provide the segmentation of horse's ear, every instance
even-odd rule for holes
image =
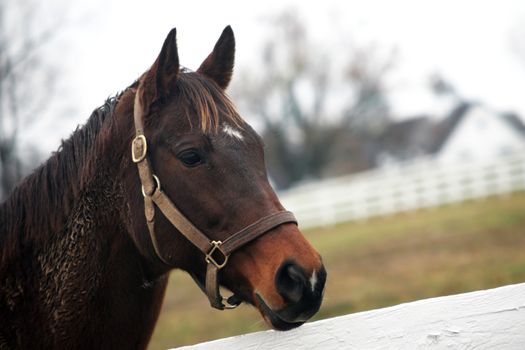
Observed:
[[[225,89],[229,84],[233,72],[235,48],[235,40],[232,28],[228,25],[223,31],[212,52],[204,61],[199,68],[197,72],[210,78],[218,84],[221,88]]]
[[[150,69],[146,74],[140,85],[141,97],[141,103],[146,112],[147,112],[152,104],[158,100],[168,96],[175,85],[179,72],[179,62],[176,38],[176,30],[174,27],[166,37],[160,53],[156,60]]]

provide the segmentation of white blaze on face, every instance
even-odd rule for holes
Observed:
[[[317,282],[317,277],[315,269],[313,273],[312,274],[312,275],[309,280],[311,285],[311,289],[313,293],[315,290],[315,286]]]
[[[240,131],[234,128],[228,124],[224,124],[222,130],[225,134],[231,137],[238,139],[239,141],[243,141],[244,138]]]

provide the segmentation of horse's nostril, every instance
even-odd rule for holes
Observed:
[[[287,266],[287,272],[290,278],[299,284],[305,284],[306,280],[306,278],[301,268],[295,264],[291,264]]]
[[[297,303],[302,299],[304,291],[307,286],[307,282],[308,280],[305,271],[298,265],[292,262],[286,262],[278,269],[275,280],[277,290],[286,301]]]

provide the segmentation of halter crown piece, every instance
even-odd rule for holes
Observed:
[[[180,233],[202,252],[207,265],[205,286],[192,273],[192,277],[207,296],[212,307],[222,310],[227,309],[233,309],[242,302],[234,295],[228,298],[223,298],[220,294],[219,288],[218,273],[227,263],[231,253],[274,228],[286,223],[298,224],[293,214],[288,211],[277,212],[261,218],[228,237],[224,242],[211,240],[180,212],[166,194],[162,192],[159,178],[153,174],[148,158],[147,140],[144,134],[143,117],[143,112],[139,97],[139,87],[136,93],[134,103],[134,120],[136,135],[131,144],[132,161],[137,164],[138,172],[142,186],[142,193],[144,197],[144,205],[146,221],[153,247],[158,258],[166,265],[172,266],[161,254],[158,244],[155,231],[155,208],[158,207],[162,213]]]

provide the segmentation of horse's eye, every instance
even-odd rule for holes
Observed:
[[[202,163],[202,158],[200,154],[197,151],[193,150],[182,151],[177,157],[185,166],[189,167],[193,167],[198,165]]]

